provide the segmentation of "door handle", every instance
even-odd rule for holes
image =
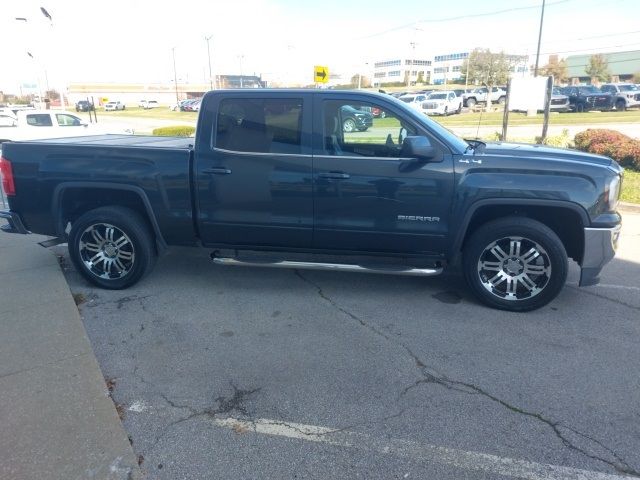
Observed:
[[[345,179],[349,179],[351,175],[341,172],[324,172],[319,174],[319,178],[334,179],[338,180]]]
[[[212,168],[206,169],[201,172],[204,174],[210,174],[225,175],[230,174],[232,173],[231,169],[229,169],[225,167],[214,167]]]

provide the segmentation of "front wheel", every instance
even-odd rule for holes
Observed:
[[[111,207],[101,207],[87,212],[74,221],[69,236],[68,246],[70,256],[78,272],[91,283],[106,289],[123,289],[132,286],[147,274],[154,266],[156,259],[153,237],[145,220],[137,213],[127,208],[113,206]]]
[[[626,104],[624,100],[620,99],[621,100],[617,100],[615,105],[615,109],[619,111],[625,111],[626,109]]]
[[[466,106],[470,108],[472,108],[477,104],[476,99],[472,98],[470,98],[466,100]]]
[[[343,131],[348,133],[353,132],[356,128],[356,121],[350,118],[346,118],[348,119],[344,120],[343,127]]]
[[[463,253],[463,266],[465,278],[470,288],[480,301],[491,307],[516,312],[530,311],[542,307],[554,299],[563,287],[567,276],[568,262],[566,251],[561,241],[554,231],[540,222],[528,218],[510,217],[492,221],[482,226],[469,238]]]

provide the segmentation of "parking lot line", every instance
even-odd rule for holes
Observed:
[[[295,439],[404,457],[419,461],[434,462],[472,471],[482,471],[519,479],[542,480],[619,480],[630,479],[625,475],[618,475],[502,457],[493,455],[467,451],[397,439],[378,439],[369,435],[346,430],[267,419],[257,419],[250,421],[229,417],[231,418],[213,418],[212,422],[218,426],[231,429],[239,434],[255,433]]]

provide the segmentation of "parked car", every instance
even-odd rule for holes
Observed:
[[[559,112],[567,112],[571,110],[570,106],[569,97],[561,93],[561,89],[555,86],[552,90],[552,94],[550,102],[549,110]]]
[[[111,101],[105,104],[105,111],[110,111],[125,110],[125,105],[119,101]]]
[[[385,118],[386,116],[386,112],[377,107],[373,107],[371,110],[371,112],[374,118]]]
[[[21,110],[14,116],[9,113],[2,114],[6,119],[6,127],[0,128],[0,142],[28,140],[48,138],[69,137],[80,136],[89,134],[88,126],[82,119],[70,112],[53,110]]]
[[[406,94],[397,98],[401,101],[420,111],[422,102],[427,98],[427,94]]]
[[[75,108],[76,112],[86,112],[95,110],[95,108],[93,104],[87,100],[80,100],[75,104]]]
[[[428,115],[436,114],[441,115],[446,115],[460,113],[462,108],[462,98],[457,96],[454,91],[438,91],[430,94],[427,98],[421,105],[422,112]]]
[[[488,94],[487,96],[488,89],[485,87],[481,87],[472,90],[468,93],[463,94],[463,105],[467,107],[471,108],[478,103],[486,103],[488,99]],[[490,99],[491,103],[505,104],[506,98],[506,89],[493,86],[491,92]]]
[[[614,98],[614,102],[616,110],[623,111],[629,108],[640,107],[640,88],[634,84],[624,83],[611,83],[607,84],[603,84],[600,88],[601,91],[610,93]]]
[[[457,96],[462,97],[465,93],[469,93],[473,90],[471,89],[454,89],[453,91],[455,92]]]
[[[592,110],[608,111],[614,109],[614,98],[609,92],[603,92],[593,85],[586,86],[569,86],[561,89],[561,93],[569,97],[571,111],[576,112],[582,112]]]
[[[0,217],[9,221],[2,230],[24,234],[30,232],[55,237],[47,243],[67,243],[71,260],[82,277],[103,289],[129,288],[144,277],[168,246],[206,246],[215,264],[432,276],[442,273],[446,267],[459,264],[471,292],[489,306],[510,311],[528,311],[547,305],[563,290],[572,257],[580,267],[579,286],[597,285],[602,268],[614,257],[622,221],[617,211],[623,169],[608,157],[537,145],[464,141],[428,117],[387,95],[326,90],[248,90],[208,92],[204,98],[196,137],[157,141],[157,137],[93,137],[75,142],[61,139],[5,143],[0,167],[9,209],[0,211]],[[353,105],[376,105],[398,123],[377,136],[344,135],[342,122],[358,112]],[[266,111],[283,111],[277,119]],[[238,293],[250,300],[252,292]],[[406,284],[413,290],[419,283]]]
[[[181,110],[184,111],[190,111],[192,112],[199,111],[199,102],[202,100],[199,98],[195,99],[191,99],[186,102],[181,106]]]
[[[373,125],[373,114],[370,112],[357,109],[349,105],[341,106],[341,117],[344,133],[350,133],[356,131],[362,132],[365,131]]]
[[[159,105],[157,101],[153,100],[141,100],[138,104],[139,107],[144,109],[148,109],[157,108]]]

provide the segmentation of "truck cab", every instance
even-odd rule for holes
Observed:
[[[42,110],[18,110],[15,116],[11,117],[10,126],[0,128],[0,143],[8,141],[82,136],[86,134],[87,124],[78,116],[70,112],[64,111]]]

